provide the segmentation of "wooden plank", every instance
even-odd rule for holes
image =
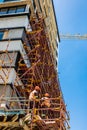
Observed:
[[[3,122],[6,122],[7,118],[7,116],[4,116]]]
[[[12,122],[14,122],[18,119],[18,115],[16,115],[12,118]]]
[[[19,127],[19,122],[0,122],[0,126],[9,127],[13,126],[18,127]]]
[[[24,128],[24,130],[30,130],[30,129],[25,123],[23,119],[20,119],[20,126]]]

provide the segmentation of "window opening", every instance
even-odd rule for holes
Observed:
[[[58,58],[58,52],[56,50],[56,55]]]
[[[0,9],[0,14],[7,14],[7,9]]]
[[[4,33],[4,31],[0,31],[0,40],[2,40]]]
[[[22,7],[17,7],[16,11],[17,13],[20,12],[24,12],[25,10],[25,6],[20,6]]]
[[[16,8],[9,8],[8,13],[15,13],[16,12]]]
[[[25,7],[27,6],[18,6],[20,7],[15,7],[3,8],[0,9],[0,15],[3,14],[9,14],[16,13],[20,13],[25,11]]]

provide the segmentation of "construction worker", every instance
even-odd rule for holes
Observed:
[[[34,107],[38,108],[39,103],[37,102],[36,101],[37,98],[38,100],[40,91],[41,90],[39,86],[36,86],[32,92],[30,93],[29,97],[30,105],[30,109],[32,109]]]
[[[41,98],[42,102],[41,107],[45,107],[44,108],[48,107],[48,109],[51,105],[50,99],[49,96],[50,98],[49,93],[45,93],[44,95],[45,96]]]
[[[41,113],[42,113],[43,117],[48,118],[50,117],[50,109],[47,109],[51,107],[51,104],[50,97],[49,93],[45,93],[44,95],[45,96],[41,98],[42,103],[41,104],[41,108],[44,108]]]

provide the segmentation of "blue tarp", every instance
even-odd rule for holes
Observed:
[[[21,114],[25,114],[25,112],[23,111],[8,111],[0,110],[0,116],[4,115],[2,116],[7,115],[12,115],[17,114],[17,115]]]

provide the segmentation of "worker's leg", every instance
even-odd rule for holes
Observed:
[[[32,101],[30,101],[30,109],[32,109],[34,104],[34,102]]]

